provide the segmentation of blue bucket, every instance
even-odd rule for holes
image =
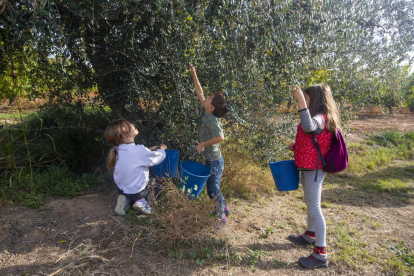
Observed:
[[[173,149],[171,150],[165,150],[166,154],[166,158],[159,164],[152,167],[154,176],[159,178],[164,177],[176,177],[178,173],[179,153],[181,152],[178,150]]]
[[[180,183],[179,188],[184,190],[185,193],[189,194],[189,197],[196,199],[201,193],[208,179],[211,174],[210,168],[204,165],[197,162],[191,161],[184,161],[180,163]]]
[[[269,163],[270,168],[278,191],[290,191],[298,189],[299,183],[299,172],[296,165],[295,166],[294,160],[290,160],[286,161],[273,162]]]

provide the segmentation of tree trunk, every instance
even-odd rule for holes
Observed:
[[[16,67],[12,56],[11,61],[11,77],[15,88],[16,88],[18,84],[17,79]],[[11,96],[9,99],[9,101],[8,106],[12,106],[15,102],[15,100],[16,100],[14,96]],[[12,93],[13,95],[13,92]]]
[[[292,99],[289,99],[289,101],[287,105],[288,112],[291,112],[291,110],[293,106],[293,104]]]

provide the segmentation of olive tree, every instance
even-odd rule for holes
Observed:
[[[39,55],[38,76],[59,84],[50,90],[64,103],[71,99],[71,95],[63,92],[74,88],[81,93],[96,85],[99,93],[98,102],[108,106],[119,116],[133,121],[141,131],[141,143],[166,142],[193,156],[197,122],[201,113],[187,69],[189,63],[195,64],[203,89],[209,93],[220,89],[227,95],[232,111],[226,125],[233,142],[247,149],[263,161],[270,158],[283,148],[283,137],[291,137],[294,133],[289,115],[280,115],[277,111],[282,103],[293,103],[289,92],[294,84],[305,86],[323,80],[332,86],[335,98],[345,109],[351,102],[355,107],[376,92],[372,83],[392,67],[397,67],[408,58],[407,53],[413,50],[413,2],[406,0],[389,1],[385,0],[329,0],[284,1],[176,0],[70,1],[63,0],[54,2],[42,1],[28,10],[33,14],[28,21],[35,26],[28,31],[32,50]],[[14,1],[13,7],[22,7],[23,3],[36,1]],[[314,76],[323,71],[323,78]]]

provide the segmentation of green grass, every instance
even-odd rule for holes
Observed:
[[[88,105],[84,107],[84,112],[87,114],[91,114],[102,111],[106,113],[110,113],[112,109],[108,106],[103,107],[103,109],[99,108],[96,106],[90,105]],[[19,112],[12,112],[8,113],[0,113],[0,120],[15,120],[19,121],[20,120],[20,116]],[[22,119],[26,119],[30,116],[36,115],[37,111],[33,110],[35,111],[31,111],[27,112],[27,111],[21,113]]]
[[[389,131],[383,134],[375,134],[370,137],[369,140],[362,144],[356,144],[352,143],[348,145],[349,159],[349,166],[347,171],[356,174],[364,173],[378,169],[378,168],[387,166],[395,160],[405,161],[414,159],[414,132],[409,132],[405,134],[395,131]]]
[[[382,246],[390,251],[393,255],[389,258],[384,260],[383,263],[393,275],[413,275],[414,271],[414,254],[410,248],[406,247],[404,242],[400,242],[399,244],[393,245],[389,245],[386,243]]]
[[[220,239],[216,239],[207,240],[204,246],[196,245],[192,244],[189,240],[173,245],[172,243],[168,243],[168,256],[172,261],[176,261],[185,258],[192,260],[195,264],[201,267],[205,265],[210,264],[216,261],[220,261],[225,260],[227,256],[221,252],[224,247],[227,243],[227,241]]]
[[[410,149],[412,149],[414,145],[414,132],[408,132],[405,134],[400,133],[402,132],[394,131],[389,131],[383,134],[375,134],[369,139],[383,146],[388,146],[392,145],[396,147],[401,147],[399,146],[407,147]]]
[[[393,131],[390,131],[383,134],[376,134],[371,136],[366,142],[359,144],[352,144],[348,145],[349,160],[349,166],[343,173],[331,175],[326,181],[332,189],[341,190],[341,194],[356,201],[363,199],[379,204],[383,198],[387,198],[393,204],[407,204],[412,201],[411,188],[407,183],[413,181],[414,166],[413,162],[414,152],[414,132],[409,132],[405,134]],[[331,197],[331,202],[339,202],[345,199],[341,197],[335,198]],[[345,189],[342,185],[347,185],[353,187],[353,189]]]
[[[94,113],[94,112],[102,110],[102,109],[96,106],[92,105],[86,105],[84,108],[84,110],[85,112]],[[112,111],[110,107],[108,106],[104,106],[103,109],[104,112],[110,112]]]
[[[414,254],[411,249],[406,247],[404,242],[401,242],[401,243],[395,246],[388,246],[389,250],[395,254],[396,254],[397,258],[398,256],[406,266],[412,269],[414,269]]]
[[[61,197],[74,197],[89,191],[87,190],[103,180],[101,178],[86,174],[79,175],[70,171],[66,168],[50,166],[46,171],[35,170],[33,173],[33,178],[31,178],[29,170],[23,169],[15,174],[3,174],[0,179],[0,199],[6,200],[10,202],[21,204],[21,205],[33,208],[38,208],[44,204],[46,199],[54,196]]]
[[[333,255],[331,259],[334,262],[343,262],[349,267],[355,270],[360,269],[360,264],[367,264],[376,262],[371,254],[369,254],[367,247],[367,243],[359,234],[356,230],[348,226],[348,221],[344,220],[335,227],[328,227],[328,235],[335,238],[334,246],[336,247],[336,254]],[[356,259],[359,262],[355,262]]]
[[[0,120],[15,120],[20,121],[20,114],[18,113],[0,113]],[[31,112],[26,112],[21,114],[22,115],[22,119],[24,119],[31,115],[33,113]]]
[[[404,242],[384,231],[386,225],[370,213],[360,213],[356,210],[361,207],[371,206],[378,210],[385,207],[396,208],[414,204],[414,190],[413,186],[414,172],[414,132],[404,134],[394,131],[390,131],[385,133],[372,135],[369,139],[359,144],[348,144],[349,166],[345,172],[331,175],[325,180],[322,207],[334,209],[341,218],[336,222],[328,222],[328,234],[334,242],[332,248],[335,253],[330,256],[333,263],[344,264],[350,269],[356,271],[370,271],[372,266],[377,266],[385,273],[396,275],[412,275],[414,271],[413,261],[414,257],[411,249],[405,246]],[[349,206],[353,213],[342,212],[332,206]],[[374,241],[368,231],[375,234],[380,241]],[[389,246],[385,241],[390,239],[395,246]],[[395,245],[396,241],[400,245]]]
[[[335,253],[330,256],[331,263],[344,264],[351,270],[356,271],[370,271],[372,265],[379,265],[385,271],[394,275],[411,275],[414,271],[414,255],[411,249],[405,246],[403,242],[395,246],[390,246],[385,243],[378,243],[372,244],[372,241],[364,237],[365,233],[349,226],[349,221],[345,220],[335,226],[329,224],[328,230],[328,234],[334,241]],[[382,228],[381,224],[377,222],[372,226],[375,228]],[[395,253],[390,255],[390,252]]]

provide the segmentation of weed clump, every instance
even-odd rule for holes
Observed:
[[[269,168],[265,168],[259,165],[247,156],[243,154],[233,152],[229,152],[225,157],[226,165],[225,172],[223,176],[223,187],[222,192],[229,197],[240,197],[246,199],[258,198],[264,195],[272,194],[275,190],[275,184],[270,171]]]
[[[83,241],[75,247],[70,249],[58,259],[55,263],[59,263],[60,267],[49,275],[53,276],[56,275],[86,275],[90,274],[99,273],[99,270],[107,266],[109,260],[97,254],[97,246],[93,245],[92,241],[89,239]]]
[[[189,258],[193,259],[197,265],[202,266],[207,262],[221,257],[227,258],[222,249],[229,245],[224,239],[217,239],[217,230],[225,230],[219,219],[214,217],[211,213],[214,209],[214,202],[210,199],[204,193],[196,199],[189,199],[187,195],[177,188],[178,183],[174,183],[174,180],[163,180],[163,190],[156,201],[153,200],[153,214],[148,216],[142,215],[133,210],[128,211],[126,218],[127,224],[122,227],[125,237],[135,237],[137,232],[140,241],[149,244],[154,252],[163,253],[171,259],[175,260],[183,258]]]
[[[171,246],[186,242],[193,244],[197,244],[202,243],[211,238],[211,233],[218,228],[220,221],[213,216],[210,212],[214,210],[214,203],[207,196],[203,195],[196,199],[189,199],[187,195],[177,188],[175,184],[171,181],[164,181],[163,186],[163,194],[155,207],[156,213],[154,219],[154,223],[157,227],[153,229],[152,233],[156,236],[158,241]]]

